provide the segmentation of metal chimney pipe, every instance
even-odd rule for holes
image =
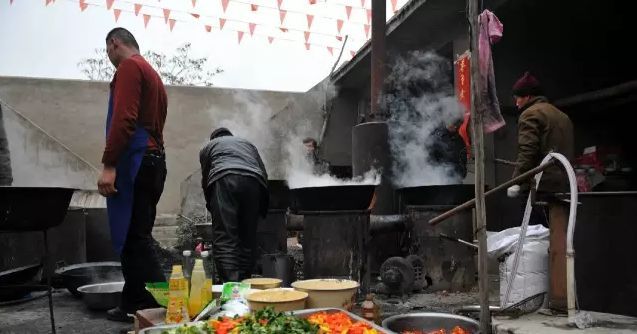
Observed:
[[[371,53],[371,98],[370,121],[381,121],[386,119],[384,113],[381,109],[380,102],[383,92],[383,87],[385,75],[385,65],[386,49],[385,45],[386,29],[386,0],[372,0],[372,22]]]

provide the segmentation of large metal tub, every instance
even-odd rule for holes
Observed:
[[[106,283],[101,283],[81,286],[76,290],[83,295],[82,296],[83,301],[87,307],[92,310],[108,310],[120,305],[121,296],[124,284],[124,282],[108,282]]]
[[[307,187],[291,189],[292,200],[290,209],[294,212],[309,211],[324,211],[365,210],[369,208],[374,192],[376,185],[345,185],[341,186]]]
[[[458,315],[442,313],[411,313],[392,316],[386,319],[382,323],[382,327],[397,333],[405,331],[422,331],[426,333],[437,330],[443,329],[449,334],[454,326],[459,326],[471,334],[480,333],[478,322],[472,319]]]

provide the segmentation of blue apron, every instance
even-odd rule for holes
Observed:
[[[131,221],[133,205],[135,180],[143,158],[148,146],[149,133],[141,126],[137,126],[135,131],[129,141],[128,146],[119,158],[116,168],[116,175],[115,188],[118,190],[116,194],[107,198],[107,209],[113,247],[117,254],[121,255],[124,246]],[[106,125],[106,135],[108,136],[111,124],[113,109],[113,95],[111,90],[109,98],[108,111]]]

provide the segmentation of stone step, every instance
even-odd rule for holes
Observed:
[[[172,248],[176,246],[178,241],[178,238],[174,237],[176,238],[170,238],[156,239],[163,248],[168,249]]]
[[[177,221],[177,215],[173,214],[159,214],[156,216],[155,223],[154,227],[161,226],[175,226],[178,224]]]
[[[177,226],[155,226],[153,229],[152,234],[155,239],[160,240],[158,239],[171,238],[177,238]]]

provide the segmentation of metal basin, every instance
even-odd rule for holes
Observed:
[[[121,270],[121,264],[118,262],[94,262],[90,263],[84,263],[63,267],[56,270],[56,274],[60,276],[65,287],[76,297],[81,297],[81,293],[76,290],[81,286],[99,283],[123,281],[123,276]]]
[[[347,185],[343,186],[308,187],[291,189],[292,200],[291,205],[291,209],[296,212],[303,211],[334,211],[357,210],[364,210],[369,208],[376,186],[377,185]]]
[[[475,189],[474,184],[454,184],[450,185],[437,185],[410,187],[399,188],[397,191],[399,195],[401,206],[414,205],[455,205],[460,204],[472,199],[474,197]]]
[[[0,272],[0,301],[14,300],[22,297],[36,288],[28,286],[28,284],[36,284],[38,277],[43,264],[32,264],[34,265],[25,266]]]
[[[92,310],[106,310],[111,309],[119,305],[124,284],[124,282],[109,282],[107,283],[101,283],[81,286],[77,290],[82,296],[83,301],[88,308]]]
[[[454,326],[459,326],[471,334],[480,333],[479,328],[479,323],[472,319],[465,317],[452,314],[440,313],[412,313],[393,316],[386,319],[381,323],[383,327],[397,333],[410,330],[424,331],[425,332],[443,329],[449,334]]]

